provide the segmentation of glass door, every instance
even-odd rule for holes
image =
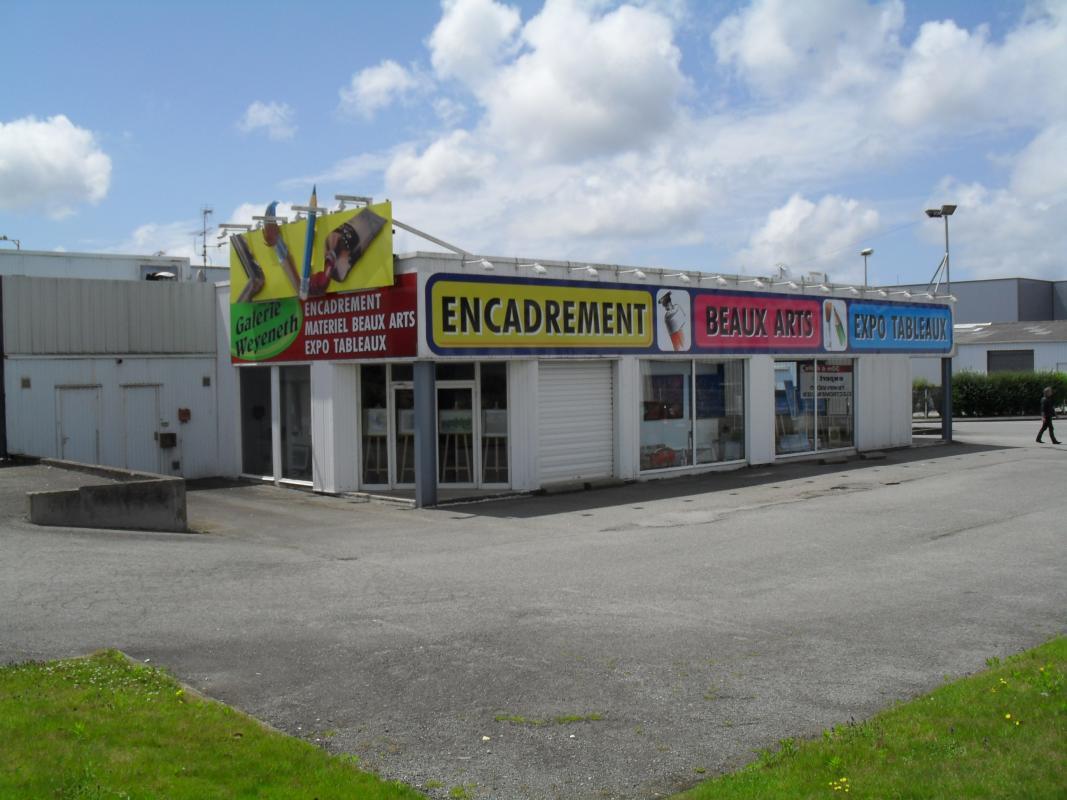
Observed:
[[[392,484],[398,486],[413,486],[415,481],[414,410],[414,391],[412,386],[407,384],[394,384],[392,388],[393,396],[393,420],[392,455],[391,462],[395,469]]]
[[[281,473],[282,479],[311,483],[313,475],[312,456],[310,366],[284,366],[279,368],[280,389],[282,454]]]
[[[475,428],[476,417],[474,405],[475,395],[475,383],[438,383],[437,394],[438,462],[438,480],[440,485],[475,487],[479,467],[479,454],[475,444],[478,432]]]
[[[815,451],[815,403],[814,360],[799,361],[783,361],[775,363],[775,431],[776,455],[782,455]]]

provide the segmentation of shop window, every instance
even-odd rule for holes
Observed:
[[[502,362],[481,363],[480,368],[482,458],[482,483],[508,483],[508,413],[507,364]]]
[[[396,435],[395,442],[395,456],[397,465],[396,482],[400,484],[415,484],[415,451],[414,438],[415,434],[414,409],[414,389],[397,386],[394,390],[394,405],[396,418],[394,422]]]
[[[690,404],[692,363],[688,361],[641,361],[641,379],[640,466],[642,470],[655,470],[692,464],[692,434]]]
[[[473,443],[473,389],[466,387],[439,387],[437,391],[437,411],[439,478],[440,484],[474,484]]]
[[[775,397],[776,453],[781,455],[854,446],[854,365],[851,360],[829,359],[825,360],[784,361],[775,363]]]
[[[310,366],[289,366],[279,368],[282,453],[282,478],[294,480],[312,481],[312,450],[310,384]]]
[[[816,364],[817,388],[817,416],[818,450],[854,446],[853,419],[853,362],[849,360],[818,360]]]
[[[386,365],[362,365],[361,370],[361,386],[362,472],[361,483],[367,485],[384,485],[389,483],[388,464],[388,413],[386,387]]]
[[[413,366],[410,364],[392,364],[390,368],[391,370],[391,378],[393,382],[409,382],[413,381]]]
[[[744,361],[641,361],[640,470],[645,471],[737,460],[745,458]]]
[[[712,463],[737,460],[745,458],[744,375],[744,362],[737,360],[717,362],[695,362],[695,413],[694,436],[696,463]]]
[[[815,362],[778,362],[775,366],[775,452],[781,455],[786,453],[805,452],[815,449],[815,416],[811,398],[807,396],[800,383],[801,375],[812,375]]]
[[[241,410],[242,471],[247,474],[259,476],[273,476],[271,390],[271,368],[242,367],[238,369],[239,375]]]
[[[469,380],[473,381],[475,378],[475,364],[470,362],[440,362],[436,364],[436,380],[440,381],[455,380]]]

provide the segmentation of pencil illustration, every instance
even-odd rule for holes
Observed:
[[[299,295],[302,300],[306,300],[309,293],[311,274],[312,255],[314,240],[316,214],[313,210],[308,212],[306,241],[302,277],[300,283]],[[314,185],[309,204],[310,209],[317,209],[317,199],[316,188]]]

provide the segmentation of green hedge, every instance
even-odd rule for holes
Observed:
[[[1042,372],[1002,372],[987,374],[964,371],[953,375],[952,388],[953,415],[978,417],[1036,415],[1040,413],[1040,402],[1044,387],[1051,386],[1054,392],[1053,397],[1058,408],[1067,398],[1067,374],[1048,371]],[[919,379],[913,384],[913,394],[917,396],[929,388],[928,383]]]

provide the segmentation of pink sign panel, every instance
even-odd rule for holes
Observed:
[[[822,326],[820,322],[821,300],[801,297],[736,294],[718,292],[696,294],[693,298],[693,344],[699,350],[772,351],[776,352],[797,351],[803,352],[820,350],[822,342]]]

